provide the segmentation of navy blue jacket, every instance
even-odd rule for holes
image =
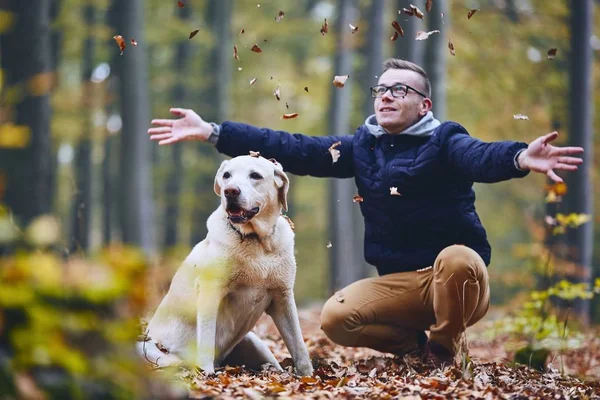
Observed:
[[[527,147],[526,143],[507,141],[486,143],[470,136],[464,127],[454,122],[443,122],[429,138],[406,135],[383,135],[377,138],[363,125],[352,135],[315,137],[272,130],[235,122],[224,122],[216,146],[219,151],[233,157],[248,154],[250,150],[260,152],[263,157],[277,159],[287,171],[293,174],[321,177],[354,178],[363,201],[360,205],[365,224],[364,252],[366,261],[376,267],[380,275],[414,270],[431,266],[440,251],[451,244],[463,244],[475,250],[489,266],[491,251],[484,229],[475,209],[475,194],[472,188],[473,182],[497,182],[524,176],[529,172],[518,170],[514,165],[514,157],[519,150]],[[334,164],[328,149],[336,141],[341,141],[339,160]],[[396,187],[401,196],[390,194],[390,187]]]

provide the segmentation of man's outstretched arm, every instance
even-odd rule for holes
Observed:
[[[155,127],[148,129],[151,140],[159,141],[159,145],[165,145],[187,140],[196,140],[214,143],[218,151],[232,157],[249,154],[250,151],[260,152],[263,157],[276,159],[288,172],[299,175],[310,175],[320,177],[334,177],[345,178],[354,176],[352,156],[352,136],[334,136],[316,137],[298,134],[290,134],[286,132],[256,127],[242,123],[226,122],[221,125],[212,124],[205,121],[192,110],[173,108],[170,112],[179,117],[178,119],[156,119],[151,122]],[[342,143],[335,148],[341,153],[339,159],[334,163],[329,148],[338,141]]]

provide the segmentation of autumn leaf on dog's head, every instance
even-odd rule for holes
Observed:
[[[393,21],[391,24],[392,26],[400,36],[404,37],[404,32],[401,26],[400,25],[397,21]],[[394,40],[393,38],[392,40]]]
[[[197,29],[193,31],[189,34],[189,39],[191,39],[195,36],[196,36],[199,31],[199,29]]]
[[[260,152],[250,151],[249,150],[249,154],[251,157],[258,158],[260,157]]]
[[[273,93],[277,100],[280,101],[280,85],[278,85],[274,91]]]
[[[472,9],[468,12],[467,17],[468,19],[472,19],[470,18],[479,10],[477,9]]]
[[[448,43],[448,47],[450,51],[450,53],[451,55],[455,56],[455,53],[454,46],[451,40],[449,40]]]
[[[293,119],[299,116],[299,114],[297,113],[287,113],[289,114],[284,114],[282,118],[285,119]]]
[[[556,58],[557,50],[557,48],[552,48],[547,51],[547,58],[550,60],[552,60]]]
[[[359,194],[355,194],[353,197],[353,202],[356,203],[363,202],[364,200]]]
[[[239,60],[238,51],[237,45],[234,45],[233,48],[234,49],[233,53],[234,59]]]
[[[430,12],[432,8],[433,0],[426,0],[426,11],[429,12]]]
[[[251,51],[258,53],[261,53],[262,51],[262,49],[256,44],[255,43],[251,49]]]
[[[343,75],[341,76],[335,76],[333,81],[333,85],[338,88],[343,88],[347,79],[349,78],[349,75]]]
[[[324,23],[321,28],[320,32],[323,36],[324,35],[328,33],[328,25],[326,17],[324,20]]]
[[[359,29],[359,27],[357,26],[355,26],[351,24],[349,24],[350,29],[352,34],[356,33]]]
[[[394,31],[394,33],[390,39],[392,40],[390,41],[396,41],[398,39],[399,35],[397,31]]]
[[[276,16],[278,17],[275,17],[276,22],[280,22],[283,18],[285,13],[283,11],[279,11],[278,15]]]
[[[339,150],[335,149],[343,143],[340,141],[338,141],[331,145],[328,150],[331,155],[332,159],[332,164],[338,161],[339,158],[341,154]]]
[[[429,36],[430,36],[435,33],[440,33],[440,31],[438,30],[434,30],[432,31],[427,32],[423,31],[417,31],[415,40],[425,40],[429,38]]]
[[[118,45],[121,52],[120,55],[122,55],[126,47],[126,43],[124,39],[121,35],[115,35],[113,38],[116,42]]]

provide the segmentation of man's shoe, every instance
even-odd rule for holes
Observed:
[[[455,358],[454,353],[438,343],[434,341],[428,340],[425,346],[422,359],[423,363],[432,365],[437,368],[442,368],[445,366],[450,366],[454,364]]]

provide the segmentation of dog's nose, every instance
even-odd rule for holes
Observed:
[[[239,189],[234,187],[235,188],[226,188],[224,191],[224,193],[226,198],[231,198],[231,199],[239,197],[240,193],[240,191]]]

